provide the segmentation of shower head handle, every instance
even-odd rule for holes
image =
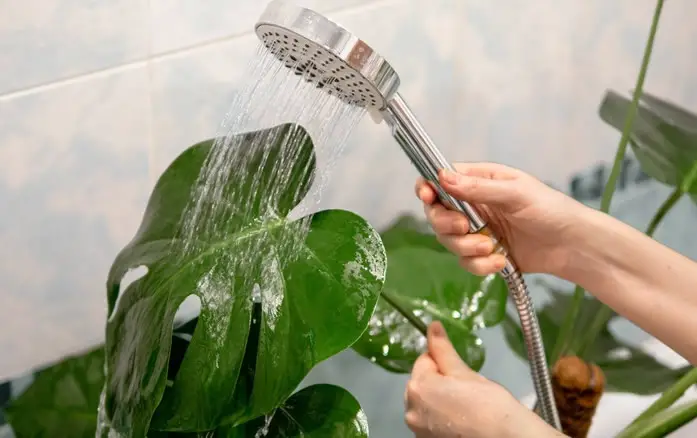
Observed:
[[[440,200],[451,208],[457,210],[465,215],[469,221],[471,234],[481,232],[487,225],[478,213],[475,208],[466,202],[454,198],[443,189],[439,182],[439,172],[443,169],[454,170],[453,166],[447,161],[399,93],[395,93],[388,103],[387,107],[382,113],[385,121],[391,128],[393,137],[399,143],[403,150],[423,177],[431,182],[437,190]],[[493,234],[489,233],[490,237],[496,241]]]

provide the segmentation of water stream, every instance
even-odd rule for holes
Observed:
[[[286,263],[291,256],[299,252],[292,249],[303,242],[309,228],[311,213],[317,209],[335,163],[341,155],[347,138],[365,113],[364,109],[347,105],[338,99],[317,88],[285,66],[285,60],[279,61],[260,43],[256,53],[247,67],[244,82],[236,95],[217,135],[192,194],[192,201],[181,218],[182,232],[177,242],[177,250],[187,258],[207,243],[222,241],[229,233],[228,221],[259,226],[280,219],[274,203],[284,191],[293,169],[297,172],[299,155],[304,137],[293,132],[281,138],[277,132],[258,137],[253,145],[237,134],[271,127],[290,122],[298,124],[307,130],[313,141],[317,161],[313,185],[302,203],[293,210],[290,218],[304,218],[283,243],[284,249],[272,248],[273,253],[268,259],[274,266],[249,268],[257,272],[270,272],[269,278],[253,279],[238,292],[243,298],[252,295],[261,302],[265,312],[272,312],[273,303],[282,299],[283,285],[275,285],[273,276],[278,274],[279,264]],[[210,276],[219,282],[226,279],[219,276],[220,272],[249,272],[243,265],[248,260],[254,261],[259,259],[243,251],[259,251],[259,248],[247,247],[219,261]],[[198,292],[202,304],[210,309],[214,304],[229,307],[231,285],[200,284]],[[106,424],[103,404],[100,408],[97,438],[131,438],[115,434]],[[270,189],[268,185],[268,176],[258,172],[258,154],[249,153],[258,148],[263,149],[262,165],[274,159]],[[264,188],[267,201],[256,211],[245,207],[255,200],[259,188]],[[278,155],[270,156],[265,146],[277,141],[284,142]],[[232,174],[236,180],[249,181],[250,187],[227,187]],[[222,308],[214,313],[222,318],[230,313]],[[256,435],[265,436],[268,424]],[[304,172],[312,172],[312,166],[305,166]],[[255,166],[250,164],[253,157]]]

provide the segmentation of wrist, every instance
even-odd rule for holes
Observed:
[[[563,237],[563,262],[553,274],[558,277],[587,288],[586,282],[594,275],[607,271],[610,266],[616,266],[615,262],[610,260],[613,256],[613,250],[616,246],[615,241],[623,234],[621,229],[624,224],[616,219],[600,211],[579,203],[580,208],[574,211],[574,220]]]

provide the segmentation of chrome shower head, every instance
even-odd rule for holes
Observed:
[[[314,11],[282,1],[271,1],[255,27],[256,34],[271,53],[297,74],[333,95],[350,104],[377,110],[383,110],[398,88],[400,81],[398,75],[388,62],[367,44],[342,27]]]
[[[311,10],[297,6],[283,0],[273,0],[268,5],[255,28],[257,35],[270,52],[298,75],[347,103],[367,108],[376,122],[385,122],[390,126],[393,136],[422,176],[432,182],[444,204],[468,216],[471,232],[484,234],[493,240],[497,252],[507,255],[505,247],[497,239],[474,208],[467,203],[453,198],[439,186],[439,172],[443,169],[452,169],[397,90],[400,82],[397,74],[387,61],[363,41],[329,19]],[[524,280],[511,257],[507,257],[507,262],[501,273],[505,280],[518,310],[531,364],[532,376],[543,418],[554,427],[561,430],[539,326]]]

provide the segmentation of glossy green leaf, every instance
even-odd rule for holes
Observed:
[[[15,400],[5,410],[9,422],[18,438],[46,438],[60,436],[75,438],[94,438],[97,421],[97,411],[104,382],[104,351],[101,347],[79,355],[72,356],[38,373],[31,385]]]
[[[610,331],[608,326],[603,331],[583,359],[598,365],[605,374],[607,391],[624,392],[646,395],[662,392],[689,370],[690,366],[674,369],[665,366],[643,351],[620,340]],[[572,296],[549,288],[552,300],[537,312],[544,343],[549,358],[566,311],[571,301]],[[527,356],[522,332],[518,323],[513,317],[507,315],[502,325],[507,343],[520,358],[527,361]],[[601,306],[601,302],[586,296],[578,320],[581,327],[587,326]]]
[[[476,371],[483,365],[485,353],[481,340],[476,336],[476,330],[498,324],[505,315],[507,289],[504,281],[499,276],[479,277],[466,272],[460,265],[457,258],[442,248],[433,235],[418,226],[418,222],[406,217],[399,220],[382,234],[388,260],[387,275],[383,292],[403,309],[428,324],[435,319],[442,322],[461,357]],[[367,330],[353,347],[358,353],[390,371],[401,373],[409,373],[416,358],[425,351],[425,338],[413,325],[385,299],[381,298]]]
[[[196,228],[193,245],[183,246],[182,214],[191,200],[196,183],[212,145],[212,140],[193,146],[177,158],[161,176],[151,196],[141,227],[113,264],[108,281],[110,314],[107,330],[107,388],[106,407],[112,427],[128,435],[141,438],[147,430],[194,431],[212,430],[223,424],[237,425],[271,411],[283,403],[315,364],[349,347],[364,331],[382,288],[386,266],[384,249],[377,233],[360,217],[342,210],[325,211],[294,221],[287,219],[288,212],[307,194],[314,172],[314,152],[310,138],[300,126],[286,124],[262,131],[243,134],[238,155],[226,159],[233,163],[222,179],[221,202],[204,203],[203,210],[210,226]],[[166,386],[173,318],[181,303],[192,293],[201,298],[201,312],[189,346],[172,386]],[[252,393],[247,403],[240,403],[236,389],[249,336],[253,295],[260,297],[263,310]],[[145,265],[149,272],[129,285],[115,304],[121,278],[130,269]]]
[[[636,118],[630,136],[630,143],[637,158],[646,173],[662,183],[673,186],[684,186],[686,180],[694,182],[693,167],[697,159],[697,115],[694,114],[660,98],[644,93],[641,99]],[[613,91],[608,91],[600,107],[600,116],[602,120],[620,131],[624,129],[626,115],[631,105],[631,100]],[[687,192],[697,195],[697,185],[691,183],[683,189]]]
[[[149,438],[254,438],[258,437],[291,438],[365,438],[369,436],[367,419],[357,400],[345,389],[330,384],[319,384],[304,388],[291,396],[284,404],[268,416],[261,417],[236,427],[221,427],[213,432],[197,433],[178,433],[156,432],[149,434]]]

